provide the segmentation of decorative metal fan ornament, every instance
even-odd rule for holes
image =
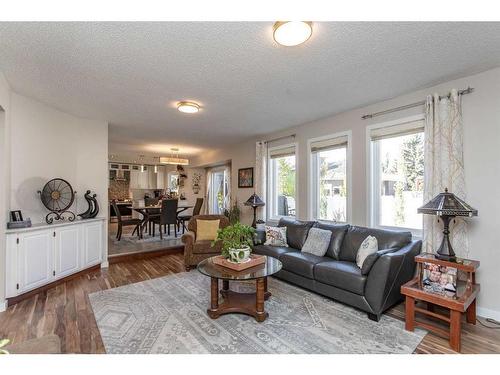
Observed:
[[[55,178],[46,183],[42,191],[37,191],[40,195],[42,203],[47,209],[51,211],[46,217],[46,223],[51,224],[54,220],[63,220],[67,218],[70,221],[74,221],[76,217],[74,213],[68,210],[73,204],[75,196],[75,192],[70,184],[65,179]]]

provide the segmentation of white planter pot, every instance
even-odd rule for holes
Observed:
[[[246,246],[246,247],[238,249],[229,249],[229,259],[231,262],[238,263],[243,263],[249,260],[250,254],[251,254],[251,250],[249,246]]]

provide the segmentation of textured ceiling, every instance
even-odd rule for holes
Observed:
[[[132,151],[142,153],[164,154],[171,146],[179,146],[184,155],[240,141],[248,137],[290,127],[457,77],[500,66],[500,23],[315,23],[313,36],[305,45],[288,48],[276,45],[272,38],[272,23],[171,22],[167,23],[0,23],[0,69],[16,91],[78,116],[107,120],[110,124],[110,152]],[[204,107],[198,115],[182,115],[174,107],[175,102],[183,99],[195,100]]]

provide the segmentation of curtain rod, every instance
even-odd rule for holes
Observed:
[[[275,138],[273,139],[263,141],[261,142],[268,144],[266,143],[271,143],[282,139],[291,138],[295,138],[296,136],[295,132],[294,134],[289,135]]]
[[[364,120],[383,115],[399,111],[416,107],[421,106],[422,106],[427,102],[424,100],[422,101],[421,101],[405,105],[382,111],[370,114],[363,115],[361,118]],[[464,95],[472,93],[474,90],[474,88],[469,87],[466,89],[460,90],[458,91],[458,95]],[[446,98],[450,98],[451,93],[450,94],[443,96],[438,97],[441,99]]]

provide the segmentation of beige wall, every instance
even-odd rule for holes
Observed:
[[[6,251],[5,247],[6,243],[4,228],[6,228],[6,222],[8,217],[7,202],[7,187],[10,179],[9,174],[10,167],[9,162],[9,145],[8,141],[10,127],[9,123],[10,107],[10,88],[2,73],[0,73],[0,312],[6,308],[5,301],[5,283]]]
[[[478,274],[478,279],[481,284],[481,293],[478,300],[480,313],[500,319],[500,299],[497,292],[500,288],[500,279],[495,276],[500,262],[500,253],[496,247],[495,235],[500,225],[500,159],[499,155],[500,143],[500,69],[496,68],[482,73],[448,82],[382,102],[346,112],[327,118],[254,139],[225,149],[203,154],[195,161],[200,165],[215,163],[222,160],[232,160],[233,187],[237,186],[236,173],[238,168],[254,166],[255,150],[255,141],[259,139],[269,139],[294,133],[298,134],[295,140],[298,144],[298,189],[297,212],[299,218],[307,219],[309,210],[307,139],[344,131],[352,131],[352,181],[351,185],[352,205],[352,216],[349,222],[359,225],[368,225],[366,131],[366,126],[422,113],[423,108],[416,108],[366,120],[361,119],[362,115],[387,109],[423,100],[427,95],[436,92],[444,94],[453,88],[461,89],[470,86],[477,90],[473,93],[463,97],[464,135],[464,158],[468,196],[467,201],[479,210],[479,217],[470,220],[470,257],[482,261]],[[251,192],[241,189],[236,189],[236,195],[241,202]],[[245,219],[248,223],[250,216],[246,215]]]
[[[76,192],[76,205],[71,209],[76,213],[82,212],[88,207],[83,195],[87,189],[95,192],[101,207],[100,216],[107,216],[107,168],[108,126],[107,122],[79,118],[57,110],[27,97],[12,93],[11,98],[11,121],[12,129],[10,141],[12,149],[11,162],[11,179],[10,210],[22,210],[24,216],[31,218],[32,222],[43,222],[48,211],[42,204],[37,191],[42,189],[46,182],[53,178],[62,178],[68,181]]]

